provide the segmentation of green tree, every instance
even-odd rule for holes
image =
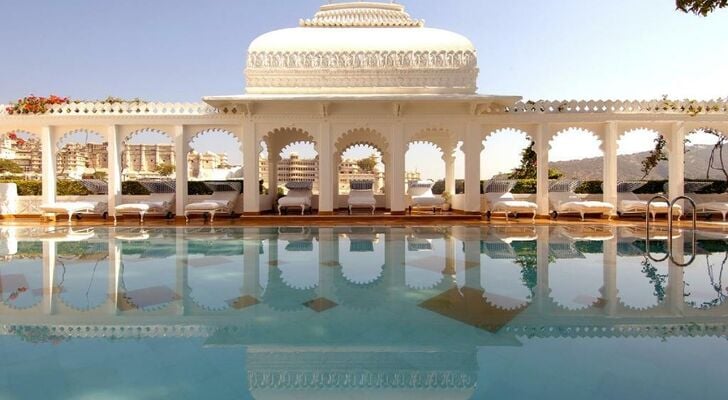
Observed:
[[[0,173],[5,173],[18,174],[23,172],[23,169],[18,164],[11,160],[0,160]]]
[[[175,173],[175,166],[171,164],[167,163],[163,163],[158,165],[157,165],[155,169],[155,172],[164,177],[168,177]]]
[[[92,179],[103,180],[107,180],[108,175],[107,172],[101,171],[95,171],[92,175]]]
[[[698,15],[705,16],[719,9],[728,7],[728,0],[676,0],[676,6],[678,10],[687,13],[692,13]]]
[[[373,172],[377,164],[377,160],[375,156],[371,154],[371,156],[367,158],[361,159],[356,162],[360,169],[364,172]]]
[[[529,145],[521,151],[521,159],[519,167],[512,170],[508,177],[510,179],[536,179],[537,175],[537,154],[534,149],[535,143],[532,139]],[[549,168],[549,179],[557,179],[564,175],[556,169]]]

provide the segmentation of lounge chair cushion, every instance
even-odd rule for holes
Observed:
[[[705,202],[707,203],[702,203],[697,205],[697,210],[708,211],[724,212],[728,211],[728,202]]]
[[[376,205],[376,200],[374,194],[371,190],[351,190],[347,201],[348,205],[353,206],[372,206]]]
[[[50,204],[44,204],[39,207],[43,212],[50,213],[74,213],[82,211],[94,212],[100,207],[101,203],[99,202],[90,202],[81,201],[77,202],[58,202]]]

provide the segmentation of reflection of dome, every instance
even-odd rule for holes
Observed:
[[[468,399],[473,396],[477,382],[477,363],[474,351],[453,351],[449,349],[425,352],[411,352],[365,351],[353,349],[344,349],[337,351],[300,351],[273,352],[263,351],[248,351],[247,358],[248,379],[251,393],[255,399],[393,399]]]
[[[458,34],[443,30],[424,27],[422,21],[413,20],[399,4],[368,2],[325,4],[311,20],[302,20],[299,27],[273,31],[256,38],[250,45],[246,72],[248,93],[431,93],[475,94],[478,69],[475,49],[470,40]]]

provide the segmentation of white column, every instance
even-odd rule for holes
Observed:
[[[318,238],[319,252],[319,281],[316,290],[316,294],[317,298],[325,298],[335,302],[335,291],[333,285],[335,274],[341,273],[341,269],[335,267],[339,263],[338,246],[338,236],[334,233],[333,228],[319,228]]]
[[[407,206],[404,189],[405,181],[405,159],[406,147],[404,126],[402,122],[397,122],[392,127],[392,131],[390,137],[390,159],[387,165],[387,179],[391,181],[388,186],[390,203],[390,209],[392,214],[403,214]]]
[[[187,203],[188,191],[188,169],[187,156],[189,152],[189,144],[185,135],[185,130],[183,125],[176,125],[174,128],[175,164],[176,188],[176,193],[175,197],[176,201],[176,216],[180,217],[184,215],[184,210]]]
[[[250,215],[260,214],[259,171],[259,159],[257,135],[255,128],[255,122],[248,120],[243,123],[243,134],[244,172],[244,213]]]
[[[319,125],[318,145],[319,175],[319,193],[318,210],[319,214],[333,214],[334,206],[334,185],[333,181],[334,171],[334,164],[331,140],[331,128],[330,123],[324,122]]]
[[[466,228],[466,230],[473,232],[468,234],[464,242],[464,253],[466,272],[466,286],[472,289],[478,290],[482,290],[481,277],[481,270],[480,237],[480,232],[479,228]]]
[[[57,255],[56,242],[51,241],[47,241],[42,243],[43,259],[43,282],[42,297],[43,301],[42,305],[43,313],[47,315],[55,313],[55,302],[54,298],[55,292],[55,277],[54,279]]]
[[[44,126],[41,130],[42,172],[42,202],[46,204],[55,202],[56,196],[56,150],[54,128],[49,126]]]
[[[603,201],[610,203],[615,206],[615,211],[617,204],[617,174],[618,170],[617,161],[617,144],[618,136],[616,123],[612,122],[608,122],[605,126],[603,148],[604,152],[603,165]]]
[[[548,132],[548,127],[544,124],[540,124],[539,123],[535,139],[535,150],[537,154],[537,215],[549,215],[549,204],[548,197],[549,181],[548,167],[549,163],[548,158],[549,145],[547,136]]]
[[[551,291],[549,285],[549,271],[550,253],[549,242],[550,238],[549,231],[549,227],[537,227],[537,276],[536,297],[535,301],[538,312],[542,315],[547,311],[546,309],[550,303],[549,297]]]
[[[671,134],[668,141],[669,151],[668,157],[669,179],[669,194],[668,196],[671,200],[684,194],[684,146],[685,132],[683,122],[677,122],[672,125]]]
[[[456,190],[455,171],[455,157],[451,153],[447,153],[443,155],[443,160],[445,163],[445,191],[449,193],[450,195],[454,195]],[[450,149],[445,149],[446,153]]]
[[[247,228],[244,235],[249,238],[243,241],[244,248],[243,263],[243,278],[242,295],[252,297],[259,301],[261,292],[260,279],[260,248],[263,242],[259,239],[260,233],[260,228]]]
[[[175,238],[176,257],[175,260],[176,269],[175,292],[179,296],[179,300],[174,303],[173,309],[176,315],[184,315],[190,312],[192,302],[190,296],[189,284],[188,279],[189,259],[188,242],[184,237],[181,230],[177,230]]]
[[[480,201],[481,197],[480,190],[480,158],[482,147],[482,142],[479,129],[477,125],[470,123],[467,128],[463,147],[465,155],[465,198],[464,211],[467,213],[480,213]]]
[[[109,230],[108,246],[109,256],[109,270],[108,291],[109,297],[107,310],[110,315],[117,315],[119,310],[119,301],[123,293],[120,293],[121,271],[122,258],[121,257],[121,242],[115,239],[116,229],[112,227]]]
[[[616,315],[618,309],[617,268],[617,262],[618,240],[616,236],[614,238],[603,242],[603,274],[604,286],[602,290],[602,296],[606,303],[605,311],[607,315],[612,316]]]
[[[121,204],[121,191],[122,187],[121,182],[121,173],[122,169],[120,152],[121,148],[121,139],[117,125],[112,125],[108,127],[108,145],[107,149],[108,155],[108,209],[112,216],[115,212],[114,210],[117,205]]]

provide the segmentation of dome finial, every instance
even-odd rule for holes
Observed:
[[[336,2],[329,0],[327,4],[323,5],[313,18],[300,21],[300,26],[305,27],[423,27],[424,21],[412,19],[409,14],[405,12],[404,6],[391,0],[387,3],[370,1],[356,1]]]

